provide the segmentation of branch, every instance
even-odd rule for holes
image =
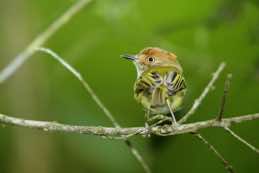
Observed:
[[[197,109],[201,104],[202,102],[205,98],[209,92],[213,87],[214,84],[219,77],[221,73],[225,67],[226,65],[225,63],[221,63],[218,68],[216,72],[214,73],[212,78],[211,80],[205,88],[201,95],[195,100],[193,105],[189,111],[185,114],[186,115],[177,122],[182,123],[183,123],[187,121],[189,117],[195,113]]]
[[[85,6],[89,4],[92,0],[79,0],[73,5],[63,14],[56,20],[44,31],[35,38],[23,51],[19,53],[9,65],[0,72],[0,83],[2,83],[14,74],[18,69],[20,67],[35,53],[35,48],[42,46],[45,42],[63,26],[77,13]]]
[[[250,121],[254,120],[259,119],[259,113],[254,114],[246,115],[236,117],[228,118],[223,118],[221,122],[216,119],[209,120],[175,126],[169,126],[169,125],[153,127],[149,129],[144,127],[118,128],[107,127],[97,126],[85,126],[71,125],[63,124],[55,122],[42,121],[28,120],[19,118],[15,118],[4,114],[0,114],[0,124],[10,125],[29,128],[33,129],[37,129],[50,132],[56,132],[73,133],[90,135],[94,135],[106,137],[113,139],[121,139],[125,140],[129,136],[140,135],[145,136],[153,134],[154,135],[165,136],[169,136],[189,133],[196,132],[202,129],[217,127],[224,128],[228,128],[234,124],[242,123],[246,121]]]

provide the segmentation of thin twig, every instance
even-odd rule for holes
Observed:
[[[169,136],[190,133],[197,132],[202,129],[217,127],[222,128],[229,127],[233,124],[247,122],[245,121],[259,120],[259,113],[253,114],[229,118],[223,118],[221,122],[215,119],[186,124],[178,125],[180,126],[173,126],[169,125],[153,127],[149,129],[142,127],[120,128],[113,127],[91,126],[82,126],[63,124],[55,122],[42,121],[28,120],[19,118],[15,118],[4,114],[0,114],[0,124],[10,125],[14,126],[23,127],[34,129],[37,129],[45,131],[54,132],[73,133],[91,135],[103,136],[111,138],[115,137],[119,137],[124,140],[126,136],[138,135],[145,136],[152,134],[162,136]]]
[[[234,132],[228,127],[223,128],[228,132],[230,133],[228,134],[230,134],[239,141],[244,144],[252,150],[258,154],[259,154],[259,149],[258,149],[244,139],[242,138]]]
[[[216,156],[217,157],[221,160],[226,170],[230,173],[234,173],[234,171],[232,165],[230,165],[228,161],[223,157],[215,147],[206,140],[203,136],[198,133],[194,133],[195,136],[202,142],[206,145],[208,146],[208,147]]]
[[[224,93],[222,97],[220,109],[218,117],[218,119],[220,122],[223,117],[225,109],[226,99],[229,91],[231,79],[232,78],[232,74],[228,74],[226,79],[225,82],[224,89]]]
[[[79,0],[73,5],[63,14],[51,24],[47,27],[47,29],[38,35],[23,51],[19,53],[9,65],[0,72],[0,83],[2,83],[14,74],[19,68],[23,63],[27,61],[27,59],[31,57],[35,51],[35,48],[40,47],[54,34],[63,26],[77,13],[85,6],[89,4],[92,0]]]
[[[205,88],[201,95],[195,100],[193,105],[190,110],[186,113],[184,117],[179,120],[178,123],[182,123],[181,124],[187,121],[189,117],[195,113],[197,109],[201,104],[203,100],[207,95],[211,89],[212,89],[214,84],[219,77],[219,76],[225,67],[226,65],[225,63],[221,63],[218,68],[216,72],[214,73],[212,78],[211,80]]]
[[[39,51],[40,51],[45,53],[51,55],[51,57],[58,61],[63,67],[73,74],[73,76],[77,78],[84,88],[90,95],[92,98],[96,103],[102,110],[104,113],[109,119],[115,127],[120,127],[118,123],[115,119],[111,113],[104,105],[97,95],[96,95],[94,91],[82,76],[76,69],[69,64],[62,58],[56,53],[50,49],[49,48],[45,48],[41,47],[43,48],[37,48],[34,50]]]
[[[50,49],[46,48],[36,48],[37,51],[40,51],[49,54],[53,58],[56,60],[70,72],[77,78],[84,88],[87,91],[98,106],[104,113],[116,128],[120,128],[120,126],[112,114],[99,98],[94,91],[82,76],[75,68],[70,65],[62,58],[56,53]],[[136,150],[128,139],[124,139],[126,144],[130,149],[132,153],[142,166],[146,173],[150,173],[151,171],[150,169],[140,154],[137,149]]]

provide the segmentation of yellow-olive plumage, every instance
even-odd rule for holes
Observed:
[[[186,89],[186,86],[182,71],[182,68],[177,60],[176,56],[174,54],[159,48],[146,48],[136,55],[124,55],[124,57],[128,59],[133,61],[136,67],[138,75],[134,87],[134,95],[136,100],[143,105],[143,106],[149,113],[154,115],[159,114],[166,114],[170,113],[170,109],[174,111],[180,108],[181,104],[182,104]]]

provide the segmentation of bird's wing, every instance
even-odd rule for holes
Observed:
[[[181,74],[174,71],[173,71],[169,73],[166,79],[167,89],[168,87],[168,92],[169,96],[172,96],[181,91],[185,89],[186,89],[186,83],[184,78]]]

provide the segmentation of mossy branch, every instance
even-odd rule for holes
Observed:
[[[164,136],[168,136],[184,134],[188,133],[197,132],[203,129],[216,127],[223,128],[228,128],[234,124],[237,124],[258,119],[259,119],[259,113],[254,114],[246,115],[229,118],[224,118],[220,121],[214,119],[192,123],[184,124],[177,126],[168,126],[170,125],[151,127],[153,128],[139,127],[122,128],[116,127],[90,126],[83,126],[63,124],[56,122],[41,121],[29,120],[19,118],[15,118],[4,114],[0,114],[0,124],[10,125],[29,128],[43,130],[43,131],[54,132],[75,133],[80,134],[93,135],[105,137],[113,139],[126,139],[130,137],[138,135],[145,136],[153,135]]]

